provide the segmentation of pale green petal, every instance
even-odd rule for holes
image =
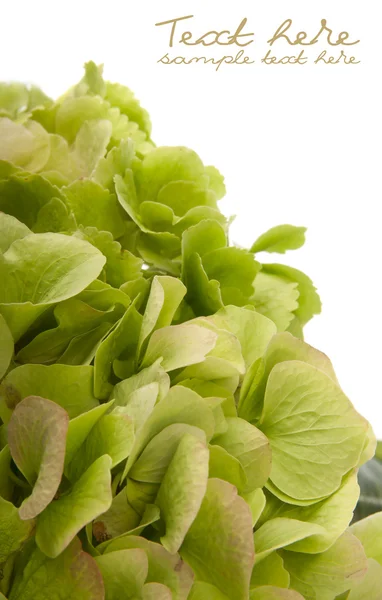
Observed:
[[[177,552],[182,544],[186,534],[196,517],[207,489],[209,452],[205,442],[187,433],[181,439],[164,476],[155,502],[159,506],[165,525],[165,535],[161,537],[161,543],[171,553]]]
[[[281,491],[298,500],[317,500],[336,491],[340,487],[343,476],[357,465],[366,439],[368,424],[366,420],[357,413],[341,389],[323,372],[305,363],[298,361],[289,361],[277,364],[269,376],[265,396],[263,413],[259,426],[269,439],[272,450],[272,468],[270,479]]]
[[[249,583],[254,561],[254,552],[252,532],[252,520],[249,508],[243,499],[238,496],[235,488],[228,483],[218,479],[210,479],[208,485],[207,492],[198,515],[187,534],[181,550],[182,555],[192,567],[198,579],[211,583],[228,596],[229,600],[246,600],[248,596]]]
[[[22,503],[19,509],[20,517],[25,520],[33,518],[42,512],[54,498],[60,484],[64,466],[66,441],[69,419],[67,412],[55,403],[37,396],[29,396],[17,405],[8,424],[8,440],[12,458],[29,483],[33,487],[32,492]]]
[[[108,509],[112,503],[110,470],[111,466],[111,458],[105,455],[94,462],[68,493],[61,496],[52,503],[39,515],[36,532],[36,542],[39,547],[47,556],[54,558],[64,551],[76,535],[83,527]]]

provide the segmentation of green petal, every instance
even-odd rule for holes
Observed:
[[[200,508],[207,487],[209,452],[205,442],[187,433],[182,437],[164,476],[155,502],[160,508],[162,517],[165,523],[165,535],[161,537],[161,543],[171,553],[178,551]]]
[[[116,238],[124,234],[124,226],[121,215],[121,211],[118,205],[115,195],[106,190],[95,182],[84,179],[75,182],[63,190],[68,205],[73,212],[78,225],[95,227],[101,231],[110,231],[112,235]]]
[[[277,330],[281,332],[286,330],[289,326],[294,318],[294,313],[298,308],[298,302],[299,294],[296,282],[290,282],[276,275],[267,273],[264,269],[257,275],[254,282],[255,293],[252,296],[252,301],[257,311],[272,320],[277,325]]]
[[[3,316],[0,313],[0,337],[1,341],[0,354],[0,379],[4,376],[10,364],[11,360],[13,356],[14,348],[14,344],[12,335]]]
[[[366,439],[368,423],[355,410],[340,388],[323,372],[305,363],[298,361],[287,361],[274,366],[269,377],[265,395],[263,413],[259,426],[268,438],[272,449],[272,469],[270,477],[272,483],[281,491],[298,500],[317,500],[334,492],[340,487],[343,476],[357,465]],[[299,470],[295,469],[298,460]]]
[[[304,600],[304,598],[297,592],[293,590],[289,590],[282,588],[267,585],[253,589],[250,593],[250,600]]]
[[[34,526],[34,520],[21,520],[17,509],[12,503],[7,501],[0,497],[0,564],[2,564],[14,553],[20,550],[24,543],[32,533]]]
[[[346,529],[353,517],[353,513],[359,494],[359,487],[357,483],[357,474],[353,472],[345,478],[339,490],[325,500],[305,507],[298,507],[284,503],[274,496],[267,494],[267,505],[260,519],[261,523],[271,523],[274,517],[285,517],[289,519],[295,519],[320,526],[323,530],[293,544],[287,549],[299,552],[312,553],[322,552],[328,549]]]
[[[166,471],[176,452],[181,439],[187,434],[189,434],[205,443],[206,437],[205,433],[202,429],[183,423],[175,423],[165,428],[149,442],[140,456],[133,466],[130,472],[130,477],[138,481],[153,483],[160,483]]]
[[[54,558],[64,551],[76,535],[83,527],[108,509],[112,502],[110,469],[112,462],[110,456],[104,455],[93,463],[80,479],[74,485],[72,489],[49,505],[39,517],[36,530],[36,542],[41,550],[50,558]]]
[[[0,403],[3,402],[11,411],[24,398],[28,396],[38,396],[49,399],[66,410],[71,419],[95,407],[99,404],[93,393],[93,386],[94,368],[90,366],[54,365],[49,366],[29,364],[20,366],[10,371],[3,381],[0,390]]]
[[[125,477],[142,451],[152,439],[167,427],[173,424],[182,423],[187,424],[202,429],[206,434],[207,441],[209,441],[213,435],[214,431],[214,418],[211,410],[206,402],[193,391],[182,386],[174,386],[170,390],[167,396],[157,404],[136,437],[133,449],[129,457],[123,476]]]
[[[267,481],[271,471],[271,449],[268,440],[262,432],[241,418],[227,418],[228,430],[220,436],[214,438],[213,443],[223,447],[229,453],[239,460],[243,468],[247,478],[247,483],[243,493],[248,493],[254,489],[262,487]]]
[[[16,342],[41,313],[45,311],[48,306],[72,297],[79,293],[89,285],[99,274],[105,262],[104,257],[91,245],[83,241],[64,235],[51,233],[30,235],[15,241],[3,256],[3,260],[0,265],[0,275],[4,284],[0,292],[0,311],[6,319]]]
[[[0,213],[0,252],[5,253],[15,240],[21,239],[32,233],[30,229],[20,221],[14,217],[8,214],[4,213]]]
[[[356,537],[347,532],[329,549],[323,553],[310,555],[299,553],[283,551],[281,555],[284,561],[285,568],[289,571],[291,579],[291,587],[301,593],[305,600],[332,600],[336,596],[348,590],[363,578],[367,568],[367,561],[361,544]]]
[[[251,588],[257,588],[261,586],[267,586],[274,585],[283,588],[289,588],[290,582],[290,577],[288,572],[284,567],[283,561],[277,552],[272,552],[271,554],[259,562],[256,563],[253,569],[251,579]]]
[[[382,565],[382,512],[378,512],[352,525],[350,530],[361,542],[364,548],[367,557],[375,560]]]
[[[165,585],[171,589],[173,596],[173,600],[187,600],[193,581],[193,575],[189,566],[181,560],[178,554],[171,555],[160,544],[154,543],[141,537],[131,536],[128,536],[111,541],[106,552],[113,552],[117,550],[135,548],[141,548],[145,550],[148,560],[148,571],[147,582],[159,582]]]
[[[17,571],[8,600],[43,600],[47,597],[51,600],[60,600],[65,597],[81,600],[104,600],[104,587],[101,575],[96,563],[90,555],[82,551],[80,541],[76,538],[60,556],[54,559],[48,558],[38,548],[30,543],[23,558],[24,568]]]
[[[67,433],[69,417],[65,410],[53,402],[37,396],[29,396],[17,405],[8,424],[8,439],[12,457],[19,469],[33,488],[32,493],[22,503],[19,510],[20,517],[25,520],[33,518],[43,511],[53,499],[59,487],[63,473]]]
[[[143,549],[124,549],[99,556],[95,559],[104,580],[106,596],[108,600],[133,599],[141,596],[143,587],[148,573],[148,562],[146,554]]]
[[[172,371],[176,369],[201,362],[205,357],[214,347],[218,336],[212,331],[194,324],[190,323],[161,328],[153,333],[149,341],[147,349],[142,362],[141,367],[146,367],[152,364],[161,357],[163,359],[161,365],[165,371]]]
[[[229,484],[218,479],[211,479],[208,483],[207,492],[198,515],[187,534],[180,553],[192,567],[198,579],[214,585],[232,600],[245,600],[248,596],[248,590],[254,559],[254,551],[252,535],[252,520],[249,508],[243,499],[238,496],[235,488]]]

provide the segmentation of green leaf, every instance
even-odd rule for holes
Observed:
[[[227,418],[228,428],[226,432],[214,438],[213,443],[223,447],[228,452],[238,459],[243,468],[247,478],[247,483],[243,492],[247,493],[257,488],[263,487],[268,479],[271,469],[271,451],[268,440],[261,431],[243,419],[237,417]]]
[[[34,521],[32,520],[27,521],[20,518],[18,510],[12,503],[7,501],[0,497],[0,566],[14,553],[20,550],[24,543],[30,536],[34,527]]]
[[[20,366],[10,371],[1,384],[0,393],[0,405],[2,401],[10,411],[23,399],[29,396],[38,396],[49,399],[65,409],[70,418],[74,417],[95,407],[99,404],[93,393],[93,386],[94,368],[89,366],[53,365],[48,366],[28,364]]]
[[[109,600],[120,600],[121,598],[134,599],[141,596],[143,588],[148,572],[148,560],[144,549],[134,548],[136,549],[126,549],[113,552],[96,557],[96,562],[101,572],[105,586],[106,598]]]
[[[13,356],[14,348],[14,344],[12,335],[3,316],[0,313],[0,338],[1,342],[0,351],[0,379],[4,376],[10,364],[11,360]]]
[[[20,517],[24,520],[32,519],[42,512],[54,498],[60,484],[63,471],[69,417],[65,410],[53,402],[37,396],[29,396],[17,405],[8,424],[8,440],[12,458],[29,483],[33,488],[31,495],[24,500],[19,509]]]
[[[40,315],[51,305],[67,299],[81,292],[98,276],[105,262],[104,257],[91,245],[83,241],[60,234],[47,233],[27,236],[14,242],[3,256],[0,266],[0,275],[4,284],[0,292],[0,311],[5,318],[16,342],[35,320]]]
[[[283,254],[288,250],[292,250],[300,248],[304,244],[306,228],[304,227],[298,227],[291,225],[281,225],[272,228],[258,238],[251,247],[251,252],[255,253],[263,251],[270,252],[275,252]]]
[[[325,552],[313,555],[285,551],[281,552],[285,568],[289,571],[291,579],[291,587],[301,593],[305,600],[332,600],[336,596],[348,590],[363,578],[367,568],[367,561],[361,544],[356,537],[346,531],[336,542],[332,547]]]
[[[60,600],[65,597],[80,600],[104,600],[104,586],[101,575],[94,559],[88,554],[82,551],[80,541],[76,538],[60,556],[52,560],[46,556],[37,548],[33,545],[29,545],[24,561],[24,568],[18,570],[8,600],[43,600],[47,598],[51,600]]]
[[[249,508],[243,499],[238,496],[235,488],[228,483],[217,479],[209,479],[207,491],[199,512],[186,536],[181,550],[181,554],[191,566],[195,573],[197,578],[214,585],[232,600],[245,600],[248,596],[248,590],[254,559],[254,552],[252,534],[252,520]]]
[[[110,468],[112,463],[110,456],[104,455],[95,461],[75,484],[69,492],[61,496],[47,507],[39,516],[36,531],[36,543],[43,552],[51,558],[55,558],[65,550],[75,536],[83,527],[108,509],[112,501]]]
[[[283,561],[277,552],[273,552],[259,562],[256,563],[253,569],[250,584],[251,588],[257,588],[261,586],[267,586],[274,585],[283,588],[289,588],[290,580],[289,574],[284,567]]]
[[[124,226],[120,210],[115,196],[95,182],[85,179],[76,181],[63,190],[66,200],[76,219],[76,222],[84,227],[95,227],[100,231],[109,231],[116,238],[120,237],[124,232]]]
[[[165,535],[161,537],[161,543],[172,554],[178,551],[199,510],[207,488],[209,453],[205,442],[194,436],[186,433],[181,439],[164,476],[155,502],[159,506],[165,525]]]
[[[5,253],[15,240],[22,239],[33,232],[25,225],[14,217],[8,214],[4,213],[0,213],[0,253]]]
[[[152,364],[161,357],[163,359],[161,365],[165,371],[172,371],[176,369],[201,362],[205,357],[214,347],[217,340],[217,335],[212,331],[200,326],[191,323],[165,327],[161,328],[153,333],[149,341],[147,349],[143,359],[141,367],[146,367]]]

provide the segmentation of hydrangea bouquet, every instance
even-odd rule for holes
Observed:
[[[380,600],[382,575],[382,512],[350,526],[359,494],[357,469],[374,455],[375,439],[371,428],[343,393],[327,356],[303,342],[303,327],[321,308],[320,299],[308,275],[283,264],[262,262],[263,253],[282,253],[303,245],[305,228],[280,225],[260,236],[249,250],[229,244],[229,221],[217,207],[225,192],[224,179],[215,167],[205,165],[194,151],[184,147],[155,147],[149,116],[128,88],[103,80],[102,69],[89,62],[82,80],[55,102],[36,87],[13,83],[0,85],[0,598],[12,600],[330,600]]]

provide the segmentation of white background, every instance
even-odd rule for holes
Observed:
[[[186,145],[196,150],[206,164],[214,164],[225,174],[228,194],[220,206],[228,214],[238,214],[231,233],[233,242],[248,246],[269,227],[286,222],[309,227],[306,247],[283,256],[270,255],[270,262],[286,262],[307,272],[318,286],[323,302],[323,313],[306,327],[306,340],[330,355],[343,388],[357,407],[371,421],[378,436],[382,438],[381,357],[381,223],[379,212],[381,201],[381,95],[382,15],[377,1],[326,0],[315,3],[298,0],[263,2],[207,0],[178,1],[170,0],[137,2],[109,0],[105,2],[83,1],[61,3],[29,1],[1,3],[0,79],[24,80],[38,84],[50,95],[58,95],[82,76],[82,64],[89,59],[105,64],[105,78],[129,85],[152,114],[153,138],[158,145]],[[314,38],[324,17],[335,33],[346,30],[361,43],[347,50],[363,62],[357,65],[266,65],[259,63],[268,48],[267,41],[286,18],[293,18],[293,31],[305,30]],[[154,26],[156,22],[193,14],[189,29],[200,35],[211,29],[236,29],[242,18],[248,17],[247,32],[255,32],[255,41],[247,50],[255,65],[223,65],[217,73],[211,65],[175,66],[156,63],[167,51],[173,56],[201,56],[207,54],[201,45],[188,50],[183,44],[168,48],[168,28]],[[280,41],[273,46],[275,55],[295,54],[295,49]],[[307,54],[314,59],[327,45],[320,41]],[[230,46],[212,55],[232,54]],[[340,50],[333,48],[331,54],[337,56]]]

